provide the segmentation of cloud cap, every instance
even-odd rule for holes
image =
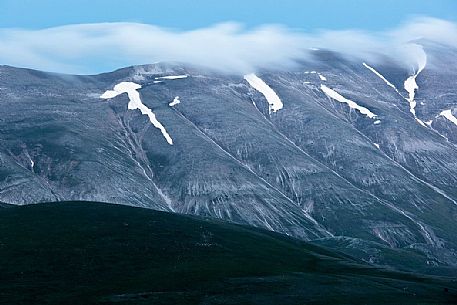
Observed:
[[[88,74],[110,71],[120,67],[164,61],[182,62],[202,66],[227,73],[246,73],[262,69],[278,69],[290,67],[295,61],[309,58],[310,49],[318,48],[336,51],[351,57],[374,60],[380,55],[387,55],[408,67],[421,65],[422,49],[412,42],[420,38],[457,48],[457,24],[439,19],[422,17],[413,19],[397,28],[382,32],[370,32],[355,30],[338,31],[322,30],[312,33],[308,33],[276,25],[267,25],[248,30],[238,23],[225,23],[190,31],[177,31],[147,24],[133,23],[106,23],[69,25],[39,30],[13,29],[0,29],[0,63],[10,65],[65,73]]]

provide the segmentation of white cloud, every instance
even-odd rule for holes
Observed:
[[[252,29],[245,29],[239,24],[227,23],[190,31],[176,31],[151,25],[134,23],[109,23],[70,25],[39,30],[11,29],[0,29],[0,64],[71,73],[92,73],[103,72],[128,65],[145,64],[160,61],[175,61],[207,66],[222,71],[240,73],[246,73],[261,68],[280,68],[293,65],[296,60],[307,58],[310,48],[320,48],[338,51],[348,55],[372,59],[381,54],[388,55],[410,66],[417,65],[423,55],[421,48],[408,42],[415,39],[422,38],[457,47],[457,25],[451,22],[430,18],[417,18],[395,29],[382,32],[367,32],[354,30],[342,31],[322,31],[315,33],[307,33],[278,26],[270,25]]]

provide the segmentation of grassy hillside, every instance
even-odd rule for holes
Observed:
[[[457,282],[445,278],[417,277],[413,275],[382,270],[359,264],[352,259],[318,246],[309,244],[266,231],[230,224],[138,208],[89,202],[66,202],[0,209],[0,303],[5,304],[297,304],[450,304],[456,301]]]

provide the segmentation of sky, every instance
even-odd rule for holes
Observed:
[[[457,47],[457,0],[255,0],[176,0],[166,1],[130,0],[126,1],[110,0],[0,0],[0,64],[66,73],[89,74],[109,71],[125,66],[163,61],[179,61],[202,65],[225,71],[244,73],[271,66],[287,66],[304,56],[304,51],[313,48],[325,48],[358,55],[367,59],[375,53],[387,52],[409,65],[422,56],[420,50],[406,42],[423,37]]]
[[[168,0],[76,0],[0,0],[0,28],[18,27],[32,29],[39,29],[69,24],[111,22],[127,22],[146,23],[181,30],[189,30],[229,21],[239,22],[249,27],[255,27],[264,24],[279,24],[304,30],[323,29],[337,30],[354,28],[368,30],[384,30],[398,25],[413,16],[425,16],[457,21],[457,1],[453,0]]]

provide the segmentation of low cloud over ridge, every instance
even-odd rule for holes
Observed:
[[[422,48],[410,42],[421,38],[447,45],[457,47],[457,24],[439,19],[422,17],[413,19],[397,28],[382,32],[368,32],[356,30],[337,31],[323,30],[312,33],[303,32],[276,25],[268,25],[252,29],[245,29],[240,24],[226,23],[190,31],[176,31],[146,24],[132,23],[107,23],[70,25],[38,30],[12,29],[0,29],[0,64],[4,64],[50,71],[84,74],[106,72],[120,67],[138,64],[146,64],[159,61],[176,61],[205,66],[221,71],[233,73],[247,73],[262,68],[278,68],[290,66],[298,59],[305,59],[311,48],[317,48],[334,50],[350,56],[365,59],[373,59],[380,55],[388,55],[407,66],[419,66],[424,59]]]

